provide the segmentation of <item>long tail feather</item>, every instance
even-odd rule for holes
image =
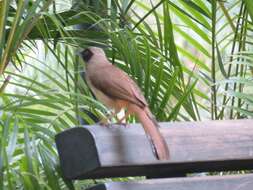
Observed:
[[[138,118],[142,124],[144,129],[150,140],[156,156],[159,160],[168,160],[169,158],[169,150],[165,140],[159,130],[159,125],[151,113],[148,108],[142,109],[140,107],[137,113]]]

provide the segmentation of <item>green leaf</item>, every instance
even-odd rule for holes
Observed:
[[[248,11],[252,21],[253,21],[253,1],[251,0],[242,0],[245,2],[246,6],[246,8]]]
[[[224,77],[224,78],[228,78],[227,74],[225,70],[221,55],[219,49],[217,42],[216,45],[216,49],[217,55],[218,63],[220,70]]]
[[[179,113],[180,108],[185,101],[186,101],[189,96],[189,94],[191,94],[193,89],[195,86],[197,82],[197,79],[193,84],[189,86],[186,92],[177,103],[175,107],[172,110],[170,114],[167,119],[167,120],[171,121],[172,119],[173,121],[177,119],[178,111]]]

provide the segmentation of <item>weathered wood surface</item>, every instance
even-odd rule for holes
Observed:
[[[62,133],[56,136],[56,142],[60,158],[61,165],[64,176],[69,179],[102,178],[107,177],[130,176],[161,176],[166,177],[166,175],[180,174],[192,172],[229,170],[253,169],[253,120],[236,120],[232,121],[216,121],[194,122],[162,123],[160,130],[164,136],[169,147],[171,158],[167,161],[157,161],[153,154],[149,143],[141,126],[139,125],[131,125],[126,128],[122,126],[114,125],[108,128],[99,126],[89,126],[73,128]]]
[[[131,182],[111,182],[104,184],[98,185],[86,190],[253,190],[253,174],[246,174],[248,175],[243,175],[221,176],[197,177],[180,178],[160,179],[145,180],[141,181]]]

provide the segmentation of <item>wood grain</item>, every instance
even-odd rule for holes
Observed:
[[[180,178],[162,179],[156,179],[139,181],[125,182],[112,182],[98,185],[86,190],[253,190],[253,174],[246,174],[248,175],[243,175],[221,176],[197,177]]]
[[[149,143],[142,128],[139,124],[131,125],[127,128],[117,125],[113,125],[108,128],[99,126],[89,126],[73,128],[57,135],[56,142],[60,158],[61,167],[65,177],[69,179],[76,179],[97,178],[127,176],[163,176],[163,177],[187,173],[192,172],[232,170],[249,169],[253,169],[253,120],[234,120],[232,121],[216,121],[194,122],[161,123],[161,132],[164,136],[169,147],[171,158],[167,161],[157,161],[153,154]]]

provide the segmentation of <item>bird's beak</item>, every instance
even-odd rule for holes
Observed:
[[[81,56],[81,52],[83,51],[76,51],[75,55],[80,56]]]

